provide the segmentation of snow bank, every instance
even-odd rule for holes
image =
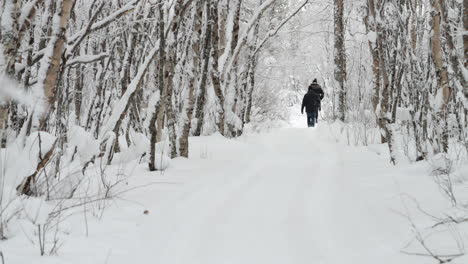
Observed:
[[[46,132],[34,132],[24,141],[24,145],[20,138],[14,142],[6,149],[2,153],[3,157],[1,157],[4,161],[5,181],[8,186],[16,186],[26,177],[34,173],[42,157],[53,147],[56,137]]]
[[[121,152],[114,154],[114,158],[112,162],[114,164],[124,164],[132,161],[141,159],[144,154],[148,152],[150,144],[150,140],[143,134],[132,131],[129,136],[131,141],[130,147],[127,144],[125,137],[120,137],[119,142],[120,142]]]
[[[79,126],[72,126],[68,132],[68,148],[74,151],[76,147],[77,154],[77,158],[82,162],[86,162],[90,160],[93,156],[100,152],[100,142],[93,137],[91,133],[88,132],[83,128]]]

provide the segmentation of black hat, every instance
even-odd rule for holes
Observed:
[[[312,83],[315,84],[317,84],[318,83],[316,78],[315,78]]]

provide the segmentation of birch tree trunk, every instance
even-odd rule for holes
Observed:
[[[376,19],[376,9],[374,0],[368,0],[367,13],[364,21],[365,21],[366,28],[369,39],[368,43],[370,52],[372,57],[372,62],[373,82],[374,86],[372,100],[374,112],[376,112],[379,104],[380,92],[381,83],[380,72],[380,61],[379,57],[378,44],[380,41],[380,35],[377,30]]]
[[[179,142],[179,152],[182,157],[189,157],[189,144],[188,140],[190,133],[191,126],[194,109],[195,99],[195,90],[198,83],[198,78],[200,61],[201,41],[201,37],[203,18],[203,1],[197,1],[195,5],[196,10],[195,11],[193,26],[193,34],[191,42],[191,48],[190,52],[192,53],[191,70],[191,74],[189,82],[189,88],[188,97],[186,103],[185,118]]]
[[[441,33],[442,25],[442,8],[439,1],[437,0],[432,1],[432,14],[431,25],[432,29],[431,46],[431,50],[432,60],[435,68],[438,88],[438,92],[440,100],[437,111],[437,119],[440,138],[440,143],[444,152],[448,151],[447,121],[448,109],[448,105],[451,95],[451,90],[449,82],[449,75],[445,61],[442,46],[442,37]]]
[[[238,66],[239,56],[234,54],[239,43],[240,17],[240,11],[242,4],[242,0],[236,0],[231,2],[234,7],[234,9],[230,11],[232,15],[228,17],[232,20],[227,23],[233,27],[226,30],[231,30],[231,34],[224,52],[223,57],[227,58],[224,62],[223,68],[224,70],[223,79],[224,85],[224,90],[226,95],[225,108],[228,113],[228,117],[225,135],[233,138],[236,134],[236,127],[233,120],[235,118],[238,96],[238,92],[239,88],[237,80],[238,76]],[[247,39],[247,36],[243,37]]]
[[[200,136],[202,132],[204,121],[205,111],[205,107],[207,96],[207,82],[209,61],[210,57],[212,24],[213,22],[212,16],[210,13],[210,8],[207,2],[206,9],[206,15],[208,20],[206,24],[205,34],[203,42],[204,46],[202,55],[203,59],[202,68],[199,87],[197,103],[195,112],[196,116],[197,124],[193,134],[196,136]]]
[[[463,3],[463,13],[462,11],[463,17],[463,22],[464,32],[463,36],[464,54],[464,62],[463,64],[465,68],[468,68],[468,34],[465,32],[468,32],[468,0],[464,0]],[[468,100],[468,84],[467,86],[465,82],[464,91],[464,93],[467,100]]]
[[[240,95],[240,90],[241,86],[239,83],[239,57],[236,57],[233,63],[232,71],[228,76],[226,85],[227,89],[233,89],[231,96],[233,100],[231,110],[234,117],[237,113],[239,100],[241,96]],[[229,54],[233,54],[236,48],[239,41],[240,21],[240,15],[242,4],[242,0],[238,0],[234,13],[233,25],[231,41],[231,45]],[[231,124],[228,127],[230,136],[234,137],[239,134],[239,127],[236,127]]]
[[[158,77],[158,82],[160,97],[158,104],[154,107],[154,112],[151,119],[149,128],[151,137],[150,138],[150,146],[149,169],[151,171],[156,171],[156,143],[161,140],[161,134],[163,122],[163,114],[164,116],[162,98],[165,93],[164,76],[165,47],[165,35],[164,10],[161,3],[159,7],[158,29],[159,41],[159,57],[157,69]]]
[[[220,133],[224,136],[225,130],[225,112],[224,108],[225,100],[221,84],[221,78],[219,68],[219,55],[221,51],[221,40],[219,34],[219,22],[218,5],[218,1],[214,0],[210,0],[210,13],[212,17],[213,21],[213,27],[211,41],[211,61],[212,65],[211,74],[211,79],[215,94],[217,98],[219,107],[218,114],[217,126]]]
[[[50,57],[44,56],[42,63],[46,64],[46,72],[43,80],[41,80],[46,98],[49,114],[55,110],[56,90],[59,80],[58,80],[62,57],[65,45],[65,35],[72,8],[74,4],[74,0],[62,0],[57,4],[58,8],[58,12],[53,19],[53,29],[51,39],[47,47],[51,51]],[[41,118],[40,130],[46,130],[47,115],[43,115]]]
[[[335,7],[334,18],[334,25],[335,47],[335,79],[339,86],[338,89],[338,115],[339,119],[343,122],[345,121],[346,105],[346,92],[345,88],[346,78],[346,57],[345,42],[344,19],[344,0],[334,0]]]
[[[257,53],[256,51],[257,47],[259,28],[260,24],[258,20],[253,33],[254,39],[250,45],[250,49],[248,59],[248,68],[246,73],[247,77],[245,85],[245,94],[246,92],[245,104],[242,115],[243,119],[243,124],[250,123],[251,119],[252,106],[253,98],[253,94],[255,86],[255,71],[257,64]]]
[[[391,111],[390,100],[391,91],[390,90],[390,80],[389,75],[387,71],[387,61],[384,48],[384,43],[386,43],[386,38],[385,34],[382,29],[379,21],[377,27],[378,31],[381,35],[377,44],[378,45],[379,59],[379,67],[381,76],[383,83],[379,104],[380,108],[377,114],[378,118],[377,122],[381,131],[382,143],[387,143],[389,147],[391,161],[394,165],[396,162],[394,155],[393,142],[392,140],[393,136],[389,127],[390,122],[391,124],[390,115]]]
[[[74,95],[75,109],[76,122],[79,126],[80,125],[81,121],[81,110],[82,106],[83,90],[83,79],[82,66],[78,65],[75,70],[75,72],[77,79],[75,83]]]
[[[253,55],[251,59],[251,64],[249,67],[248,75],[247,92],[246,100],[247,100],[245,109],[244,122],[246,124],[251,122],[252,109],[253,101],[253,95],[255,87],[255,70],[257,62],[257,60],[256,55]],[[253,49],[252,52],[256,52]]]
[[[175,2],[173,23],[169,25],[171,27],[169,33],[168,39],[170,40],[170,44],[168,45],[166,54],[167,56],[165,66],[164,82],[166,93],[166,95],[162,101],[165,105],[167,123],[170,145],[170,154],[171,158],[175,158],[177,155],[177,145],[176,120],[175,113],[173,107],[174,82],[175,70],[178,58],[177,56],[178,38],[179,29],[182,18],[182,14],[181,14],[183,2],[182,0],[178,0]]]
[[[442,30],[443,33],[442,38],[445,39],[447,48],[445,49],[445,53],[447,53],[448,61],[450,62],[451,70],[452,71],[448,71],[449,80],[448,87],[455,83],[454,87],[458,87],[462,86],[466,87],[467,86],[462,84],[467,82],[464,77],[461,68],[464,62],[460,60],[455,43],[456,40],[453,36],[453,30],[451,26],[451,20],[449,16],[449,10],[454,7],[450,6],[450,1],[438,0],[441,11],[441,21],[443,25]],[[449,97],[452,93],[451,88],[449,90]]]
[[[465,34],[463,34],[464,55],[464,64],[465,68],[468,68],[468,34],[465,33],[468,32],[468,0],[464,0],[463,3],[463,25]],[[465,86],[465,95],[468,99],[468,86]]]
[[[226,34],[227,30],[227,24],[228,12],[230,8],[231,4],[231,0],[220,0],[222,1],[218,1],[217,5],[220,5],[219,16],[219,24],[218,22],[219,27],[218,31],[219,39],[218,46],[219,54],[222,55],[225,53],[227,42]]]
[[[391,126],[392,120],[392,113],[393,109],[390,104],[391,96],[393,92],[388,71],[388,62],[386,58],[387,54],[392,47],[389,47],[390,44],[383,27],[382,23],[385,23],[381,13],[378,18],[377,10],[381,9],[384,2],[377,0],[368,0],[367,11],[367,15],[365,18],[365,23],[369,38],[369,47],[372,58],[372,65],[374,89],[372,99],[372,103],[377,119],[377,124],[380,130],[381,138],[381,143],[387,143],[390,151],[390,161],[394,164],[396,163],[395,150],[394,152],[393,131]]]
[[[442,108],[445,108],[450,98],[451,90],[449,86],[449,76],[448,71],[444,62],[444,58],[442,46],[442,38],[441,34],[442,22],[442,10],[439,0],[434,0],[436,1],[432,1],[432,5],[433,11],[431,23],[432,28],[431,47],[432,58],[436,71],[437,81],[439,89],[442,95]]]

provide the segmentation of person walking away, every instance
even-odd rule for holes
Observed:
[[[308,90],[303,99],[302,104],[301,110],[301,114],[303,114],[305,108],[307,115],[307,121],[308,127],[314,127],[316,123],[318,115],[318,111],[320,107],[320,94],[316,92],[311,85]]]
[[[318,114],[320,110],[321,112],[321,101],[323,100],[324,96],[324,92],[321,86],[318,84],[317,79],[314,79],[312,83],[309,87],[309,89],[311,89],[320,96],[320,102],[318,107],[318,111],[315,111],[315,123],[318,123]]]

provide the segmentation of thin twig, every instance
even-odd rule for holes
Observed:
[[[294,16],[296,16],[305,5],[309,4],[310,0],[307,0],[293,12],[290,16],[283,20],[281,24],[273,31],[272,31],[264,38],[260,44],[256,49],[254,52],[254,56],[259,52],[264,45],[269,39],[277,34],[281,28],[287,24]]]

